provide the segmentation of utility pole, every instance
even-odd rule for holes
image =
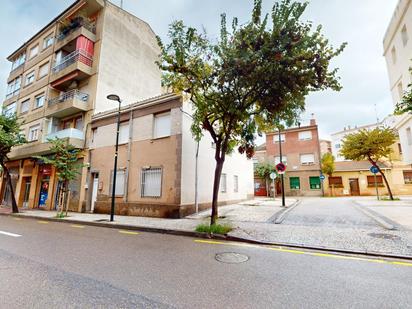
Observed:
[[[284,184],[284,175],[282,172],[281,177],[281,184],[282,202],[282,206],[285,207],[285,201]],[[282,144],[281,137],[281,132],[280,127],[278,127],[278,131],[279,145],[279,151],[280,163],[283,163],[282,158],[282,149],[281,142]]]

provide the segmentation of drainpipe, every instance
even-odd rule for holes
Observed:
[[[132,136],[133,130],[133,113],[134,112],[130,111],[129,116],[129,134],[127,152],[126,172],[125,178],[126,176],[125,187],[124,202],[128,202],[128,193],[129,177],[129,173],[131,157]]]

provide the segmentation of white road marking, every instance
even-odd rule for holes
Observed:
[[[21,237],[22,235],[11,233],[3,231],[0,231],[0,234],[13,237]]]

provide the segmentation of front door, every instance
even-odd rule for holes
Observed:
[[[39,208],[43,208],[47,206],[46,203],[48,198],[49,192],[49,186],[50,178],[48,177],[44,177],[41,181],[38,206]]]
[[[23,206],[23,208],[28,208],[29,202],[30,192],[31,182],[31,178],[30,178],[25,182],[24,189]]]
[[[349,179],[350,189],[350,194],[353,196],[358,196],[360,195],[359,180],[357,179]]]
[[[96,202],[97,198],[98,187],[99,181],[98,174],[95,174],[93,181],[93,187],[91,203],[91,211],[93,214],[94,210],[95,202]]]

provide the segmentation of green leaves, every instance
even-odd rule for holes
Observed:
[[[395,114],[412,113],[412,85],[411,83],[408,87],[408,89],[404,94],[400,102],[397,103],[395,111]]]
[[[261,162],[263,163],[258,163],[255,168],[255,172],[258,176],[262,178],[267,179],[269,178],[271,173],[274,172],[277,174],[276,168],[275,165],[268,162]]]
[[[330,153],[326,153],[322,156],[321,161],[321,167],[322,173],[327,175],[331,177],[335,170],[335,160],[334,156]]]
[[[16,115],[9,116],[2,114],[0,116],[0,158],[1,162],[5,162],[7,159],[7,155],[11,150],[12,147],[18,146],[27,142],[24,136],[21,132],[21,127],[20,129],[21,124],[18,120]]]
[[[346,135],[343,140],[343,144],[340,153],[345,159],[357,161],[366,160],[376,162],[383,158],[388,158],[392,151],[391,146],[395,143],[397,136],[395,132],[390,128],[378,127],[372,130],[367,130],[363,129],[358,132]]]

